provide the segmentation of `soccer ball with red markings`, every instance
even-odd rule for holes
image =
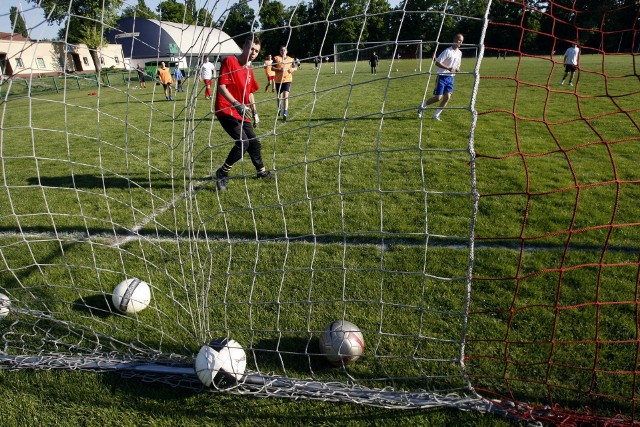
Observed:
[[[343,320],[333,322],[327,326],[320,336],[320,350],[326,357],[331,364],[338,365],[347,365],[353,363],[363,354],[365,346],[363,334],[357,326],[350,322]]]

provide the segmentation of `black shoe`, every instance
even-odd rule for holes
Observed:
[[[285,113],[283,116],[283,123],[286,123],[287,121],[287,116]]]
[[[273,178],[273,177],[272,173],[268,170],[264,170],[266,171],[261,171],[257,172],[257,178],[262,179],[269,179]]]
[[[222,169],[217,169],[216,172],[216,184],[217,190],[222,191],[226,190],[226,184],[228,176],[227,173],[223,172]]]

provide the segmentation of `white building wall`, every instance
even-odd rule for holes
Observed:
[[[30,40],[10,40],[0,39],[0,55],[4,56],[5,62],[4,76],[12,76],[25,78],[58,75],[63,74],[65,70],[69,73],[95,73],[97,68],[95,64],[89,48],[84,44],[69,44],[62,42],[37,42]],[[125,59],[120,44],[110,44],[99,49],[97,53],[102,63],[102,68],[113,68],[121,70],[126,70]]]
[[[100,58],[102,68],[112,68],[122,70],[128,69],[127,66],[122,49],[122,46],[118,44],[108,44],[97,49],[98,53],[98,57]]]

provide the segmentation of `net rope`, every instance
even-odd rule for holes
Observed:
[[[265,46],[289,45],[294,54],[301,31],[312,28],[322,39],[317,51],[298,54],[304,65],[294,79],[289,120],[285,125],[276,114],[275,95],[260,93],[257,104],[264,121],[258,129],[265,163],[276,175],[271,183],[258,183],[248,159],[235,164],[227,192],[215,191],[214,175],[234,142],[222,129],[197,75],[204,55],[220,63],[213,49],[197,50],[214,38],[217,46],[232,39],[204,26],[194,32],[187,26],[158,18],[156,37],[133,36],[128,58],[137,46],[154,51],[145,64],[184,59],[167,51],[163,37],[170,33],[182,52],[193,51],[184,94],[169,104],[150,70],[147,90],[139,88],[135,72],[101,69],[95,73],[67,72],[73,61],[118,58],[103,41],[94,51],[66,43],[72,28],[64,28],[65,40],[59,46],[62,69],[43,76],[33,43],[14,36],[0,42],[6,62],[18,72],[17,57],[26,63],[27,77],[12,76],[0,86],[0,291],[10,299],[9,315],[0,319],[0,368],[118,372],[124,376],[204,391],[192,368],[200,345],[222,335],[239,340],[248,354],[247,372],[238,383],[218,383],[209,392],[341,401],[391,408],[449,407],[492,413],[529,422],[631,424],[636,418],[638,284],[637,221],[633,208],[638,186],[633,147],[640,139],[637,25],[615,27],[626,14],[638,17],[637,5],[623,3],[585,12],[581,2],[550,2],[545,8],[518,1],[483,1],[482,12],[457,10],[457,3],[447,0],[426,12],[408,1],[389,11],[378,11],[372,1],[345,16],[335,0],[314,16],[303,1],[291,6],[286,17],[267,26],[261,22],[270,5],[260,2],[246,29],[230,35],[238,44],[258,26]],[[453,100],[444,112],[452,124],[440,132],[428,119],[416,119],[417,105],[433,88],[433,62],[425,72],[396,57],[407,29],[419,17],[436,21],[435,34],[420,35],[421,49],[435,45],[433,54],[450,44],[451,33],[468,30],[464,45],[478,50],[474,57],[466,53]],[[318,334],[333,319],[355,320],[368,341],[365,354],[354,366],[328,367],[318,347]],[[369,22],[380,17],[397,24],[393,54],[380,77],[368,76]],[[121,314],[110,300],[114,285],[132,276],[149,283],[153,297],[141,313]],[[339,64],[345,75],[333,74],[333,64],[309,62],[334,47],[334,34],[353,22],[355,60]],[[576,38],[584,41],[574,86],[560,85],[563,49]],[[218,29],[234,28],[234,3],[205,2],[203,6]],[[96,23],[102,34],[121,31],[111,22],[77,15],[70,2],[66,17]],[[256,78],[263,80],[263,64],[253,63]],[[401,86],[412,87],[405,99],[396,99]],[[137,22],[133,33],[149,27]]]

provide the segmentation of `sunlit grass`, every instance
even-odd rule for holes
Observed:
[[[234,166],[227,192],[217,192],[211,177],[233,144],[211,115],[211,104],[193,93],[193,79],[175,103],[167,102],[156,85],[142,91],[123,84],[100,88],[98,97],[86,88],[4,99],[1,109],[0,286],[24,309],[53,311],[59,318],[126,343],[117,350],[127,352],[129,343],[189,362],[203,339],[229,333],[252,350],[250,366],[283,375],[345,380],[346,374],[325,367],[314,343],[319,329],[344,313],[366,333],[367,355],[348,372],[362,384],[385,385],[384,377],[394,374],[396,387],[436,390],[460,387],[457,368],[462,336],[467,333],[466,366],[474,387],[526,401],[547,403],[549,389],[566,399],[566,405],[584,406],[590,392],[614,396],[605,402],[626,412],[631,385],[622,391],[613,370],[633,370],[634,347],[622,342],[636,339],[634,325],[638,227],[636,151],[638,94],[628,95],[628,78],[603,79],[595,70],[602,57],[583,57],[583,70],[575,87],[559,86],[561,67],[546,58],[485,59],[478,86],[478,122],[474,134],[476,186],[479,196],[469,323],[463,326],[473,197],[469,144],[472,120],[473,60],[466,57],[450,107],[439,122],[416,118],[416,106],[430,95],[435,77],[416,72],[413,59],[380,65],[378,76],[352,63],[340,64],[343,74],[306,64],[295,74],[287,124],[277,119],[273,93],[257,92],[263,158],[277,178],[270,182],[259,181],[248,158]],[[135,318],[114,315],[108,303],[109,293],[122,276],[141,276],[153,286],[152,307]],[[606,57],[607,72],[614,76],[628,74],[628,56]],[[82,394],[77,377],[39,373],[36,377],[69,385],[72,394]],[[110,389],[114,405],[122,405],[122,386],[109,379],[95,383],[100,393]],[[333,424],[368,409],[348,409],[326,421]],[[211,396],[182,396],[195,405],[212,405]],[[199,422],[201,415],[182,413],[174,424]],[[144,400],[169,399],[139,385]],[[402,415],[402,424],[419,424],[425,420]],[[599,380],[594,388],[591,374],[597,357]],[[96,416],[112,409],[91,405]],[[9,385],[13,374],[1,373],[0,380]],[[27,395],[36,387],[21,379]],[[286,405],[274,416],[284,416],[292,409]],[[596,339],[610,342],[596,349]],[[313,413],[317,404],[303,404]]]

